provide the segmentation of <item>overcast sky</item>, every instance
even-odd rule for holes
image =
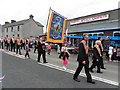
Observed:
[[[46,25],[48,17],[49,9],[50,7],[57,12],[66,17],[69,19],[82,16],[88,15],[105,11],[116,9],[118,8],[118,3],[120,0],[0,0],[0,24],[2,24],[3,25],[5,21],[11,22],[9,21],[14,20],[19,21],[21,20],[28,19],[30,14],[32,14],[34,17],[34,19],[44,25],[44,30],[46,29]]]

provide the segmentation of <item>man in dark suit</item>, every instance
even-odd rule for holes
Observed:
[[[78,77],[83,67],[85,68],[85,72],[87,77],[87,82],[90,83],[94,84],[96,83],[92,81],[92,78],[90,73],[89,72],[89,66],[88,53],[87,40],[88,42],[88,35],[85,35],[84,38],[85,39],[81,41],[79,45],[79,51],[77,60],[79,64],[77,69],[73,77],[73,81],[74,80],[78,82],[80,82],[80,79],[79,81]]]
[[[97,66],[97,73],[103,73],[101,72],[100,63],[102,55],[101,51],[99,47],[99,45],[101,42],[97,40],[95,43],[93,50],[93,61],[91,66],[90,69],[91,72],[94,72],[93,69],[94,68]]]
[[[38,42],[38,47],[37,45],[38,49],[38,64],[42,63],[40,61],[41,53],[43,58],[43,63],[47,63],[46,59],[46,55],[45,46],[46,48],[45,43],[43,43],[42,36]]]

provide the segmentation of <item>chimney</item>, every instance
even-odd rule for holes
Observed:
[[[6,21],[5,24],[9,24],[10,23]]]
[[[32,14],[28,17],[31,19],[35,18],[34,17]]]
[[[15,20],[11,20],[11,23],[17,22]]]

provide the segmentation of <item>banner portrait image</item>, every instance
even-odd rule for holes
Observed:
[[[47,30],[47,40],[48,42],[57,43],[63,43],[64,41],[64,34],[66,26],[66,19],[62,16],[57,13],[55,13],[55,12],[51,10],[50,15],[49,13],[49,18]]]

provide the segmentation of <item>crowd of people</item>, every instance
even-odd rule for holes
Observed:
[[[88,36],[86,34],[81,42],[80,41],[77,60],[78,62],[78,68],[77,68],[75,73],[73,77],[73,81],[74,80],[78,82],[80,82],[80,79],[79,81],[78,77],[83,67],[85,68],[85,72],[87,77],[87,82],[90,83],[95,84],[94,80],[93,82],[92,80],[91,73],[90,75],[89,71],[93,73],[94,72],[93,70],[97,65],[97,73],[103,73],[101,69],[106,69],[104,65],[103,58],[103,52],[102,37],[99,37],[98,40],[95,41],[95,44],[93,49],[92,58],[93,61],[91,66],[89,68],[89,57],[88,52],[89,54],[88,50],[89,51],[87,44],[88,40]],[[8,37],[0,38],[0,47],[1,49],[5,49],[12,52],[16,52],[16,54],[22,55],[21,51],[22,49],[26,51],[25,56],[26,59],[28,57],[30,60],[30,56],[29,51],[31,51],[32,46],[31,42],[32,42],[30,38],[24,39],[25,38],[20,39],[19,35],[16,39],[14,36],[12,38]],[[46,50],[46,48],[48,52],[47,54],[50,55],[51,55],[51,52],[52,48],[50,43],[48,43],[47,47],[43,41],[42,37],[38,37],[40,38],[36,38],[36,40],[34,42],[34,52],[35,54],[37,49],[38,56],[37,60],[38,64],[41,64],[41,60],[40,59],[42,54],[43,59],[43,63],[48,63],[46,59]],[[62,59],[63,69],[67,70],[68,60],[70,56],[70,52],[69,54],[67,47],[67,43],[65,43],[62,47],[62,44],[59,44],[60,48],[59,47],[60,51],[60,54],[58,58]],[[109,47],[109,53],[108,51],[109,57],[108,61],[112,60],[113,56],[115,58],[116,53],[115,49],[112,48],[114,47]]]

